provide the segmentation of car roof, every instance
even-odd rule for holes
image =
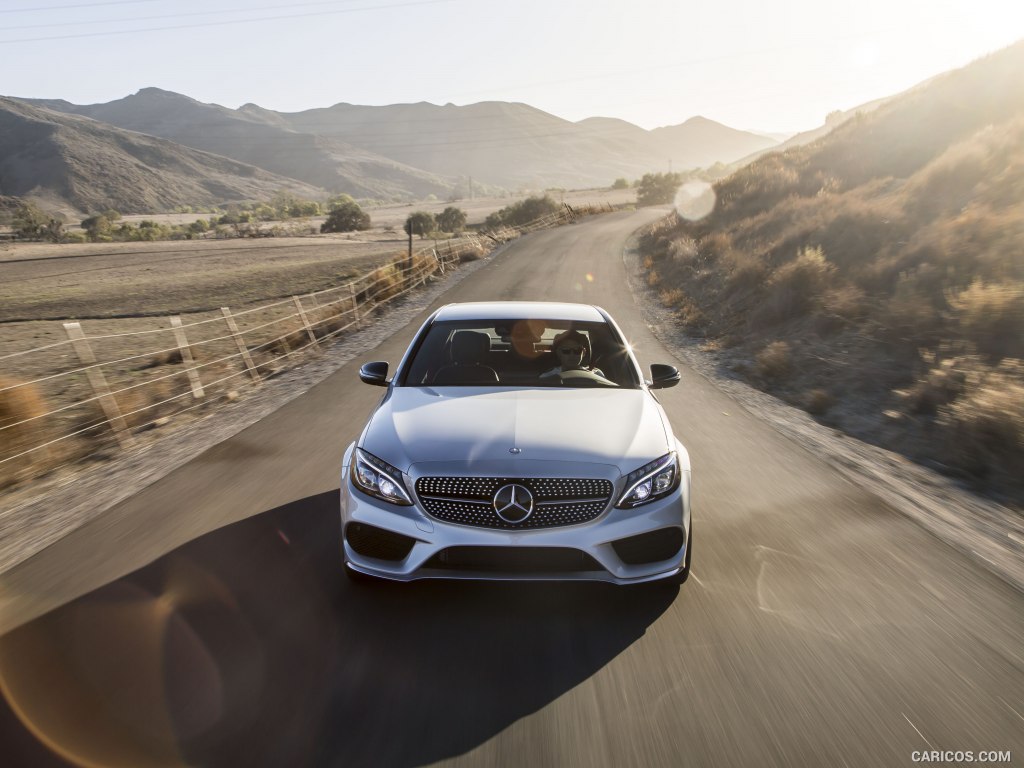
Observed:
[[[584,322],[605,322],[606,318],[598,307],[584,304],[557,302],[490,301],[492,302],[470,302],[449,304],[439,309],[434,321],[463,320],[495,320],[520,318],[531,319],[564,320]]]

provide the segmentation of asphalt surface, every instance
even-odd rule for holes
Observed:
[[[359,384],[355,360],[305,394],[1,577],[6,609],[49,611],[0,638],[0,761],[4,765],[403,766],[435,763],[477,766],[912,766],[917,751],[1010,751],[1013,764],[1024,764],[1024,597],[757,419],[685,366],[681,385],[658,394],[693,461],[695,544],[692,579],[681,588],[445,583],[352,587],[341,574],[336,503],[340,458],[384,390]],[[523,238],[446,295],[444,301],[504,299],[567,300],[597,303],[610,311],[630,339],[642,364],[676,361],[648,330],[626,286],[621,252],[629,234],[651,214],[613,214]],[[422,316],[366,356],[396,364]]]

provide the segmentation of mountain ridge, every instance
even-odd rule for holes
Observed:
[[[344,191],[352,196],[390,199],[455,198],[482,192],[606,186],[619,177],[633,179],[652,171],[711,165],[775,143],[763,136],[730,128],[703,118],[656,133],[617,119],[596,117],[574,123],[520,102],[485,101],[463,106],[419,103],[367,106],[338,102],[331,106],[289,113],[270,110],[250,102],[237,109],[202,103],[188,96],[148,86],[128,96],[101,104],[78,105],[59,99],[21,101],[64,113],[78,115],[230,158],[323,189],[325,195]]]

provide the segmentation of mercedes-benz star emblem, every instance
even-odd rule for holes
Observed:
[[[523,522],[532,514],[534,503],[533,496],[529,489],[522,485],[516,484],[508,484],[498,489],[493,498],[493,506],[498,516],[506,522],[514,524]]]

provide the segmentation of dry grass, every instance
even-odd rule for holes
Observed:
[[[943,427],[943,451],[950,464],[964,468],[974,476],[983,480],[996,482],[1003,486],[1020,488],[1024,483],[1021,469],[1024,464],[1024,365],[1019,360],[1005,361],[995,368],[980,368],[967,372],[962,395],[939,409],[938,424]]]
[[[979,479],[1024,505],[1024,479],[1015,480],[1007,462],[1020,461],[1016,446],[1024,349],[1024,93],[1018,85],[1024,45],[1020,43],[846,123],[821,140],[789,152],[766,155],[716,185],[718,204],[708,219],[691,224],[672,216],[649,228],[639,242],[646,278],[659,286],[661,300],[694,332],[717,344],[725,367],[859,436]],[[953,452],[951,441],[961,440],[966,447]]]
[[[756,371],[759,376],[770,381],[777,381],[787,378],[792,370],[792,358],[790,346],[786,341],[775,341],[768,344],[756,357]]]
[[[836,401],[834,397],[824,389],[820,388],[815,388],[806,393],[803,404],[804,409],[813,415],[820,416],[824,415],[835,405]]]
[[[976,345],[979,351],[995,360],[1007,357],[1024,358],[1024,282],[1008,281],[1001,283],[985,283],[977,279],[967,289],[953,296],[949,303],[957,314],[960,326],[965,337]]]
[[[18,423],[30,419],[37,419],[51,410],[36,386],[18,386],[24,382],[5,376],[0,376],[0,389],[7,390],[0,393],[0,462],[0,488],[32,475],[37,468],[46,464],[49,456],[45,450],[32,453],[17,458],[13,457],[45,441],[47,433],[46,425],[38,420],[23,424]]]
[[[765,300],[751,318],[755,324],[773,325],[808,314],[822,303],[823,293],[829,285],[834,268],[827,262],[821,249],[817,247],[807,247],[800,250],[796,258],[776,269],[768,281]]]

